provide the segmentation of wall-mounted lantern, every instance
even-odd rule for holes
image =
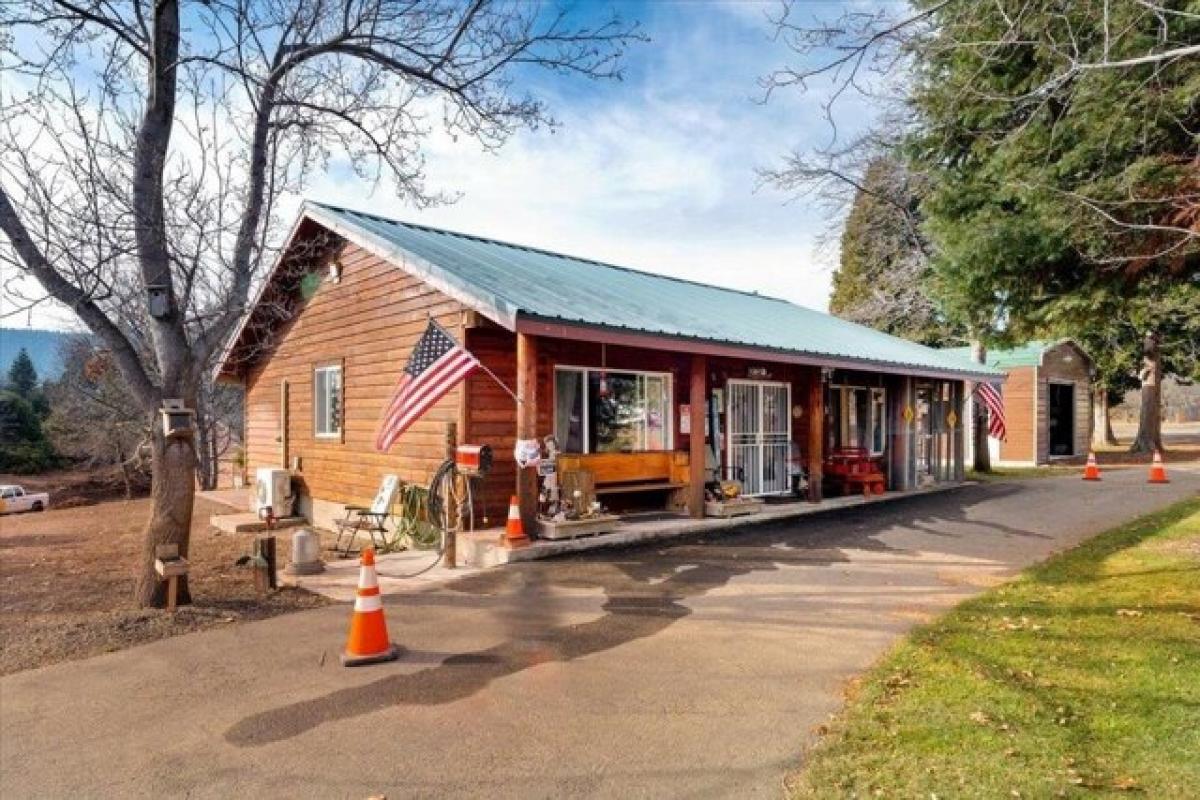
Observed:
[[[151,317],[157,319],[162,319],[168,316],[170,311],[170,290],[168,285],[164,284],[152,284],[147,286],[148,304],[148,309]]]
[[[170,438],[191,439],[194,435],[194,410],[185,408],[182,400],[174,399],[165,399],[160,413],[162,418],[164,436]]]

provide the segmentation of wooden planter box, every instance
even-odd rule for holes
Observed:
[[[538,538],[555,539],[563,539],[602,534],[614,531],[619,523],[619,518],[611,514],[587,519],[558,521],[538,520]]]
[[[762,500],[755,498],[744,498],[728,501],[719,502],[705,501],[705,516],[726,518],[759,513],[765,504]]]

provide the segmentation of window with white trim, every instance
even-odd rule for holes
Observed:
[[[340,438],[342,433],[343,395],[342,366],[339,364],[314,367],[313,382],[314,433],[317,438]]]
[[[637,371],[560,367],[555,370],[555,435],[563,452],[576,453],[627,452],[669,450],[672,446],[672,387],[670,374]]]

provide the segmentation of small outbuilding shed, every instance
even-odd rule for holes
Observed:
[[[1008,377],[1001,390],[1004,401],[1007,432],[1006,441],[990,440],[992,462],[999,465],[1025,466],[1046,464],[1058,459],[1067,459],[1087,455],[1092,430],[1091,379],[1093,368],[1092,360],[1073,340],[1064,339],[1056,341],[1033,341],[1014,349],[992,350],[987,353],[987,364],[1005,372]],[[954,352],[969,358],[970,348],[955,348]],[[967,436],[968,459],[973,458],[971,437]]]

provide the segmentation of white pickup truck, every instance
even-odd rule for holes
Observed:
[[[0,485],[0,514],[16,513],[30,511],[38,512],[43,511],[49,507],[49,497],[47,493],[27,493],[20,485]]]

